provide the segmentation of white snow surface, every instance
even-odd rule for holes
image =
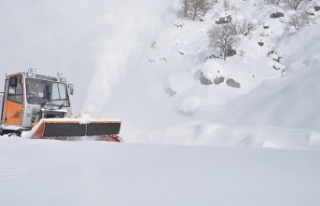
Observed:
[[[241,148],[171,146],[139,144],[123,144],[100,142],[66,142],[47,140],[29,140],[14,138],[1,138],[0,143],[0,195],[0,205],[14,206],[19,205],[93,205],[317,205],[320,200],[318,193],[320,186],[318,182],[320,175],[319,161],[320,155],[318,151],[306,150],[289,150]]]
[[[82,116],[81,121],[85,122],[91,118],[105,119],[119,119],[123,122],[120,134],[125,144],[86,141],[68,142],[49,140],[33,140],[11,136],[0,137],[0,205],[186,205],[289,205],[320,205],[320,165],[320,69],[320,11],[314,11],[313,6],[320,5],[320,0],[314,0],[304,7],[313,13],[311,24],[298,30],[288,25],[289,17],[296,12],[282,4],[278,6],[266,3],[262,0],[229,0],[234,7],[226,13],[220,0],[201,21],[192,21],[178,16],[180,5],[178,0],[122,0],[14,1],[2,0],[0,10],[0,75],[3,79],[4,74],[25,71],[30,67],[35,67],[39,73],[51,75],[61,71],[69,82],[75,84],[75,94],[72,98],[74,116]],[[211,58],[220,54],[208,45],[207,31],[220,17],[231,14],[234,21],[241,22],[245,19],[256,24],[256,29],[246,36],[241,36],[241,43],[236,50],[238,54],[224,61],[220,58]],[[200,83],[201,75],[212,81],[220,76],[225,78],[220,84],[204,85]],[[276,19],[269,18],[270,14],[279,11],[286,16]],[[240,88],[230,87],[230,79],[239,84]],[[258,42],[265,43],[261,47]]]

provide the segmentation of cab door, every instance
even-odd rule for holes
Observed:
[[[4,121],[4,125],[15,125],[20,126],[22,125],[23,115],[23,83],[21,74],[16,76],[11,76],[7,85],[5,105],[5,113],[4,111],[5,116]]]

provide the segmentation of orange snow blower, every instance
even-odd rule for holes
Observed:
[[[14,134],[21,136],[22,132],[27,131],[23,134],[26,138],[37,139],[77,140],[96,140],[105,141],[122,142],[122,140],[118,135],[120,130],[121,122],[117,120],[98,120],[75,118],[71,118],[72,113],[72,109],[69,95],[73,95],[74,86],[67,83],[66,79],[59,74],[57,77],[53,77],[36,74],[34,69],[29,69],[28,72],[24,72],[7,75],[5,81],[5,91],[1,93],[0,98],[1,118],[0,135],[7,134]]]

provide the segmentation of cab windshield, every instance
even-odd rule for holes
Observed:
[[[38,105],[44,104],[48,105],[64,107],[65,106],[69,106],[69,102],[66,84],[58,82],[30,78],[26,78],[26,90],[27,102],[31,104],[40,104]]]

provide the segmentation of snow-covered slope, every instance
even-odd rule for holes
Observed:
[[[254,23],[257,27],[251,34],[242,37],[242,41],[238,51],[243,50],[245,54],[233,56],[224,61],[216,58],[205,60],[215,52],[208,47],[207,29],[222,15],[226,14],[221,8],[221,2],[214,5],[213,10],[207,14],[204,22],[195,22],[184,19],[177,19],[177,16],[168,14],[164,24],[165,28],[151,44],[150,48],[145,51],[136,65],[119,86],[115,87],[114,94],[104,109],[103,113],[123,120],[122,134],[127,142],[143,142],[206,145],[242,146],[294,148],[319,148],[319,126],[320,116],[318,107],[319,99],[317,95],[319,91],[319,84],[317,80],[319,56],[319,27],[315,24],[296,30],[288,25],[289,18],[294,12],[285,6],[279,6],[267,4],[262,1],[248,1],[238,2],[230,1],[237,8],[227,13],[233,16],[234,21],[241,21],[245,19]],[[201,73],[212,79],[223,77],[224,81],[220,84],[205,85],[201,84]],[[240,84],[239,88],[229,87],[226,81],[231,78]],[[269,16],[275,12],[283,12],[285,17],[274,19]],[[314,23],[319,22],[319,13],[312,17]],[[174,4],[173,9],[179,10],[179,4]],[[259,46],[258,42],[264,42],[263,46]]]

